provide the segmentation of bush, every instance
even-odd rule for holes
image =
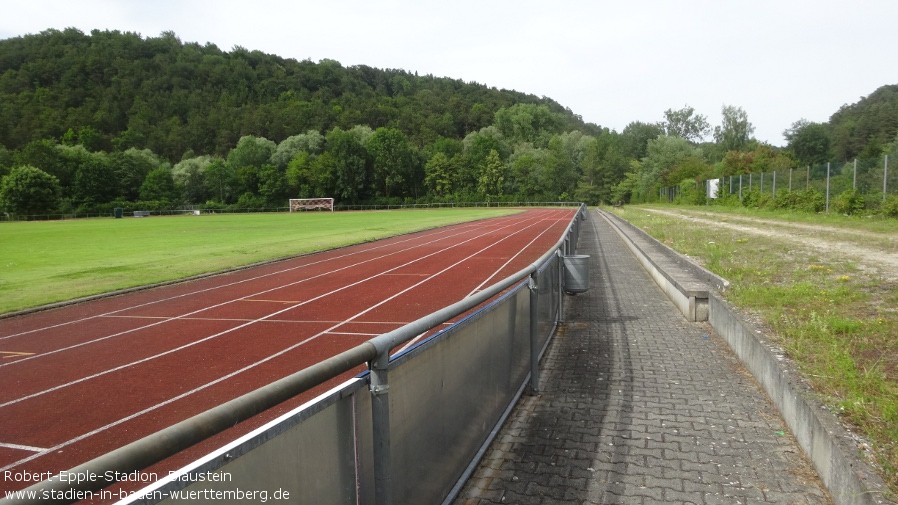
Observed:
[[[880,211],[884,216],[892,218],[898,218],[898,196],[894,195],[888,195],[882,203],[880,207]]]
[[[26,165],[14,168],[0,182],[0,207],[13,214],[28,215],[49,214],[57,211],[60,203],[61,186],[57,178],[35,167]]]
[[[863,195],[854,189],[850,189],[841,193],[834,198],[832,203],[832,207],[835,212],[846,215],[856,215],[862,213],[865,209],[865,201]]]
[[[679,186],[679,191],[675,199],[675,203],[679,204],[700,205],[706,205],[706,195],[703,187],[696,184],[695,180],[691,179],[684,179]]]
[[[750,208],[758,208],[759,192],[752,190],[747,191],[743,193],[742,199],[742,203],[743,207]]]
[[[825,209],[826,203],[824,195],[813,189],[800,190],[783,192],[778,193],[774,201],[774,208],[778,209],[791,210],[814,213],[822,212]]]
[[[237,210],[260,209],[266,208],[266,204],[265,199],[250,192],[247,192],[240,196],[235,204],[230,206],[232,209]]]
[[[765,193],[759,193],[757,199],[756,204],[757,208],[761,209],[765,209],[772,210],[775,208],[775,200],[774,196],[770,193],[763,192]]]

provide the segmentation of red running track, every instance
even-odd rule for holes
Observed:
[[[34,484],[3,477],[10,474],[49,472],[54,475],[271,382],[462,299],[532,263],[558,241],[576,211],[566,209],[531,209],[516,215],[451,226],[269,264],[265,266],[3,320],[0,329],[0,493]],[[336,384],[341,378],[254,418],[158,466],[164,472],[230,441]]]

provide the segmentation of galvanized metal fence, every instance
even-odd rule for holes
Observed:
[[[370,370],[187,466],[122,499],[120,503],[169,503],[194,501],[205,498],[323,504],[369,503],[383,505],[395,503],[435,503],[452,501],[525,388],[538,392],[538,362],[562,316],[564,293],[564,260],[576,251],[581,222],[588,216],[583,205],[555,246],[530,266],[470,297],[281,380],[70,470],[71,474],[102,475],[111,470],[123,475],[140,471],[254,415],[365,363]],[[76,484],[55,478],[28,488],[37,498],[4,499],[0,503],[46,503],[47,492],[102,499],[109,482],[87,480]],[[407,351],[390,357],[391,350],[475,308],[472,314]]]
[[[865,198],[870,207],[884,200],[889,195],[898,194],[898,168],[894,167],[895,161],[887,155],[882,158],[836,162],[769,172],[743,174],[728,176],[716,179],[717,189],[742,198],[749,193],[766,194],[773,197],[784,192],[812,189],[824,196],[827,210],[834,197],[848,190],[855,190]],[[659,192],[660,201],[675,202],[682,192],[681,187],[674,186],[661,188]],[[709,194],[709,181],[696,182],[697,189],[704,185],[705,194]]]

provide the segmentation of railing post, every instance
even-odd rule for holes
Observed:
[[[370,389],[372,397],[373,453],[374,459],[375,505],[392,505],[392,470],[390,426],[388,370],[389,366],[389,349],[380,351],[377,357],[369,363],[370,373]]]
[[[530,390],[532,394],[536,394],[539,389],[539,356],[538,313],[538,303],[539,299],[538,284],[538,271],[534,271],[529,278],[530,302],[530,374]]]
[[[558,299],[557,310],[558,310],[555,321],[557,323],[563,323],[563,309],[564,287],[564,255],[560,248],[556,253],[558,263],[557,274],[557,293]]]

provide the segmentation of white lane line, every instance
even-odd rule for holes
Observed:
[[[99,372],[2,403],[0,403],[0,408],[5,407],[93,379],[165,356],[194,346],[232,332],[269,319],[281,314],[341,291],[345,290],[430,257],[460,246],[486,235],[492,231],[483,233],[414,259],[403,264],[325,293],[303,302],[292,305],[260,318],[248,321],[237,326],[165,351],[157,354]],[[144,327],[151,327],[164,323],[168,321],[160,321]],[[380,305],[385,302],[381,302],[373,306],[369,310]],[[19,362],[32,358],[23,358]],[[419,282],[416,286],[426,281]]]
[[[545,229],[525,246],[526,247],[520,249],[517,253],[510,258],[500,267],[496,271],[470,292],[467,296],[468,297],[472,296],[478,292],[494,278],[498,275],[498,273],[524,252],[525,249],[533,244],[551,229],[551,225]]]
[[[244,279],[169,297],[155,300],[104,313],[89,316],[43,327],[3,336],[0,336],[0,340],[3,340],[38,332],[70,325],[135,309],[186,297],[195,296],[202,293],[222,289],[272,276],[280,275],[284,273],[356,255],[370,252],[423,238],[441,235],[453,230],[438,229],[431,232],[423,232],[423,236],[411,237],[362,249],[348,253],[319,260]],[[467,228],[484,228],[481,224],[476,222],[460,224],[458,230],[463,230]],[[454,236],[461,232],[449,234],[447,238]]]
[[[297,281],[281,285],[238,298],[232,299],[209,306],[178,316],[159,320],[153,323],[134,328],[64,347],[45,352],[6,363],[0,363],[0,368],[21,363],[81,347],[164,324],[168,322],[186,319],[196,314],[242,300],[303,283],[344,270],[349,270],[360,265],[379,260],[397,254],[403,253],[413,249],[423,247],[445,239],[465,234],[466,230],[441,237],[398,251],[371,258]],[[275,314],[289,310],[294,306],[274,313]],[[258,321],[268,319],[264,317],[253,321]],[[233,329],[238,329],[243,326],[239,326]],[[476,237],[484,236],[485,233]],[[92,319],[99,316],[89,318]]]
[[[45,452],[49,449],[43,448],[16,444],[8,443],[4,443],[0,442],[0,448],[4,448],[13,449],[31,452],[36,452],[40,453]]]
[[[393,295],[345,320],[334,325],[329,328],[278,352],[217,379],[155,405],[151,406],[133,414],[51,447],[40,453],[19,460],[0,468],[0,472],[13,468],[65,447],[150,412],[219,383],[285,354],[325,334],[332,332],[340,326],[344,325],[386,303],[457,266],[492,246],[490,245],[473,254],[466,257],[447,267],[428,278]],[[394,268],[400,268],[434,255],[438,254],[485,235],[485,233],[430,254],[426,255]]]
[[[402,346],[397,352],[402,352],[408,349],[417,343],[427,332],[425,332],[411,340]],[[495,245],[512,236],[526,229],[536,225],[540,222],[536,222],[523,228],[519,231],[505,237],[492,245]],[[508,260],[500,269],[495,271],[487,280],[492,279],[502,268],[523,252],[522,248],[513,258]],[[487,281],[486,280],[466,296],[466,298],[471,296],[479,290]],[[543,230],[540,234],[529,243],[528,246],[534,242],[538,238],[548,231],[549,228]]]

